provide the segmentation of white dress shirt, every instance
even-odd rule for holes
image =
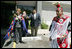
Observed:
[[[36,12],[34,15],[34,19],[36,19]]]

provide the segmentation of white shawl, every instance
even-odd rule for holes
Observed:
[[[60,37],[66,34],[67,27],[69,22],[70,18],[67,18],[64,22],[63,24],[57,23],[59,22],[52,21],[52,25],[50,33],[50,35],[52,39],[57,39],[55,38]]]

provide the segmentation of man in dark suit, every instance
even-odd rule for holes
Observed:
[[[31,25],[30,23],[31,27],[31,35],[33,36],[37,36],[37,34],[38,28],[41,23],[41,21],[40,14],[36,12],[35,8],[33,11],[33,13],[31,13],[29,17],[31,20]]]

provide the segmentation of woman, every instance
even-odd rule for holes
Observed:
[[[68,32],[67,27],[70,20],[69,16],[63,14],[63,9],[59,3],[60,2],[57,2],[53,4],[57,7],[56,12],[57,16],[53,18],[52,23],[50,29],[51,27],[50,32],[50,38],[49,38],[51,42],[51,47],[54,48],[68,48]]]
[[[28,18],[27,20],[28,15],[27,15],[26,11],[23,11],[23,16],[25,20],[26,26],[27,30],[28,28]]]
[[[11,24],[8,30],[8,32],[5,36],[5,37],[3,38],[7,40],[12,33],[12,36],[16,37],[15,38],[16,43],[21,42],[22,42],[22,38],[20,37],[22,37],[22,33],[25,33],[21,31],[24,30],[22,31],[26,31],[26,34],[28,34],[28,30],[26,28],[25,21],[21,13],[21,9],[19,7],[16,12],[17,14],[18,15],[14,14],[13,18],[14,16],[14,19]]]
[[[26,27],[28,30],[28,21],[27,17],[28,17],[25,10],[24,12],[23,10],[23,14],[22,15],[25,21]],[[23,33],[23,37],[24,36],[26,35],[26,32],[24,30],[23,32],[25,32],[25,33]]]

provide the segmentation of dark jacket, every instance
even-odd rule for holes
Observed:
[[[31,13],[29,17],[31,20],[31,24],[30,22],[31,27],[37,27],[41,24],[41,20],[40,15],[39,13],[36,13],[36,19],[34,19],[34,14]]]

